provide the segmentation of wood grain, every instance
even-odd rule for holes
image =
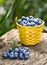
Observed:
[[[47,33],[43,33],[41,39],[40,43],[38,45],[32,46],[27,46],[29,47],[30,57],[28,60],[22,60],[16,59],[18,60],[12,60],[8,59],[6,60],[2,59],[1,55],[3,54],[1,53],[9,48],[9,45],[11,45],[12,41],[15,40],[18,42],[20,41],[18,33],[18,30],[17,29],[13,29],[7,32],[7,33],[0,37],[0,43],[3,42],[1,43],[7,45],[5,46],[1,49],[0,50],[0,65],[47,65]],[[9,44],[8,45],[8,43],[9,43]]]

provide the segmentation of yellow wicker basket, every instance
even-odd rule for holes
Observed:
[[[40,41],[41,36],[44,25],[44,21],[41,25],[35,26],[23,26],[17,23],[16,22],[18,30],[21,43],[25,45],[34,45],[39,43]]]

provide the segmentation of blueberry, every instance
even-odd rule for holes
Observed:
[[[20,59],[24,59],[23,53],[19,53],[19,57]]]
[[[25,20],[21,21],[25,24],[27,24],[29,22]]]
[[[27,26],[35,26],[35,23],[33,22],[29,23],[28,21]]]
[[[26,55],[24,57],[25,60],[29,59],[29,57],[30,56]]]
[[[30,49],[28,47],[24,47],[24,49],[28,51]]]
[[[24,49],[22,52],[24,54],[28,51]]]
[[[25,16],[22,16],[21,20],[22,19],[23,20],[27,20]]]
[[[11,48],[8,49],[10,53],[12,51],[14,50]]]
[[[21,22],[23,20],[20,19],[18,20],[17,21],[17,22]]]
[[[14,52],[17,51],[15,52],[19,52],[19,48],[15,48]]]
[[[7,54],[9,58],[10,53],[8,51]]]
[[[25,24],[23,22],[19,22],[20,26],[21,25]]]
[[[34,18],[34,22],[37,23],[38,23],[38,19],[36,18]]]
[[[21,21],[23,22],[20,22],[20,24],[26,26],[25,22]]]
[[[17,59],[19,55],[16,51],[14,54],[14,58]]]
[[[19,52],[23,52],[24,49],[23,48],[19,48]]]
[[[38,25],[42,24],[42,22],[40,21],[38,21]]]
[[[35,23],[33,22],[31,22],[31,26],[35,26]]]
[[[25,26],[27,26],[27,24],[22,24]]]
[[[37,26],[38,26],[38,22],[37,24],[34,25]]]
[[[26,17],[27,21],[29,21],[29,17]]]
[[[12,54],[10,54],[9,57],[10,59],[14,59],[14,55]]]
[[[29,16],[30,19],[34,17],[33,16]]]
[[[29,56],[29,52],[25,52],[24,54]]]
[[[2,55],[2,57],[7,58],[8,58],[8,56],[6,52],[5,51]]]
[[[29,52],[25,52],[27,53],[24,53],[24,59],[26,59],[26,61],[29,57]]]
[[[34,19],[32,18],[28,20],[30,21],[28,22],[33,22]]]
[[[12,52],[9,53],[14,54],[13,50]]]
[[[31,26],[31,23],[29,22],[28,21],[27,26]]]

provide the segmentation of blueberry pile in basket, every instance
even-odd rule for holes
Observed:
[[[2,56],[5,60],[6,58],[13,59],[18,59],[16,58],[27,60],[29,57],[29,53],[28,49],[29,51],[28,47],[22,47],[18,48],[14,48],[16,49],[9,48],[7,51],[3,52]]]
[[[34,18],[33,16],[29,16],[29,17],[22,16],[21,19],[20,18],[17,22],[21,25],[26,26],[37,26],[42,24],[42,20],[38,18]]]

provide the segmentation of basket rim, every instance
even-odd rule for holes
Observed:
[[[39,27],[43,25],[44,25],[44,21],[42,21],[42,24],[37,26],[25,26],[21,25],[17,22],[15,23],[19,26],[24,27]]]

